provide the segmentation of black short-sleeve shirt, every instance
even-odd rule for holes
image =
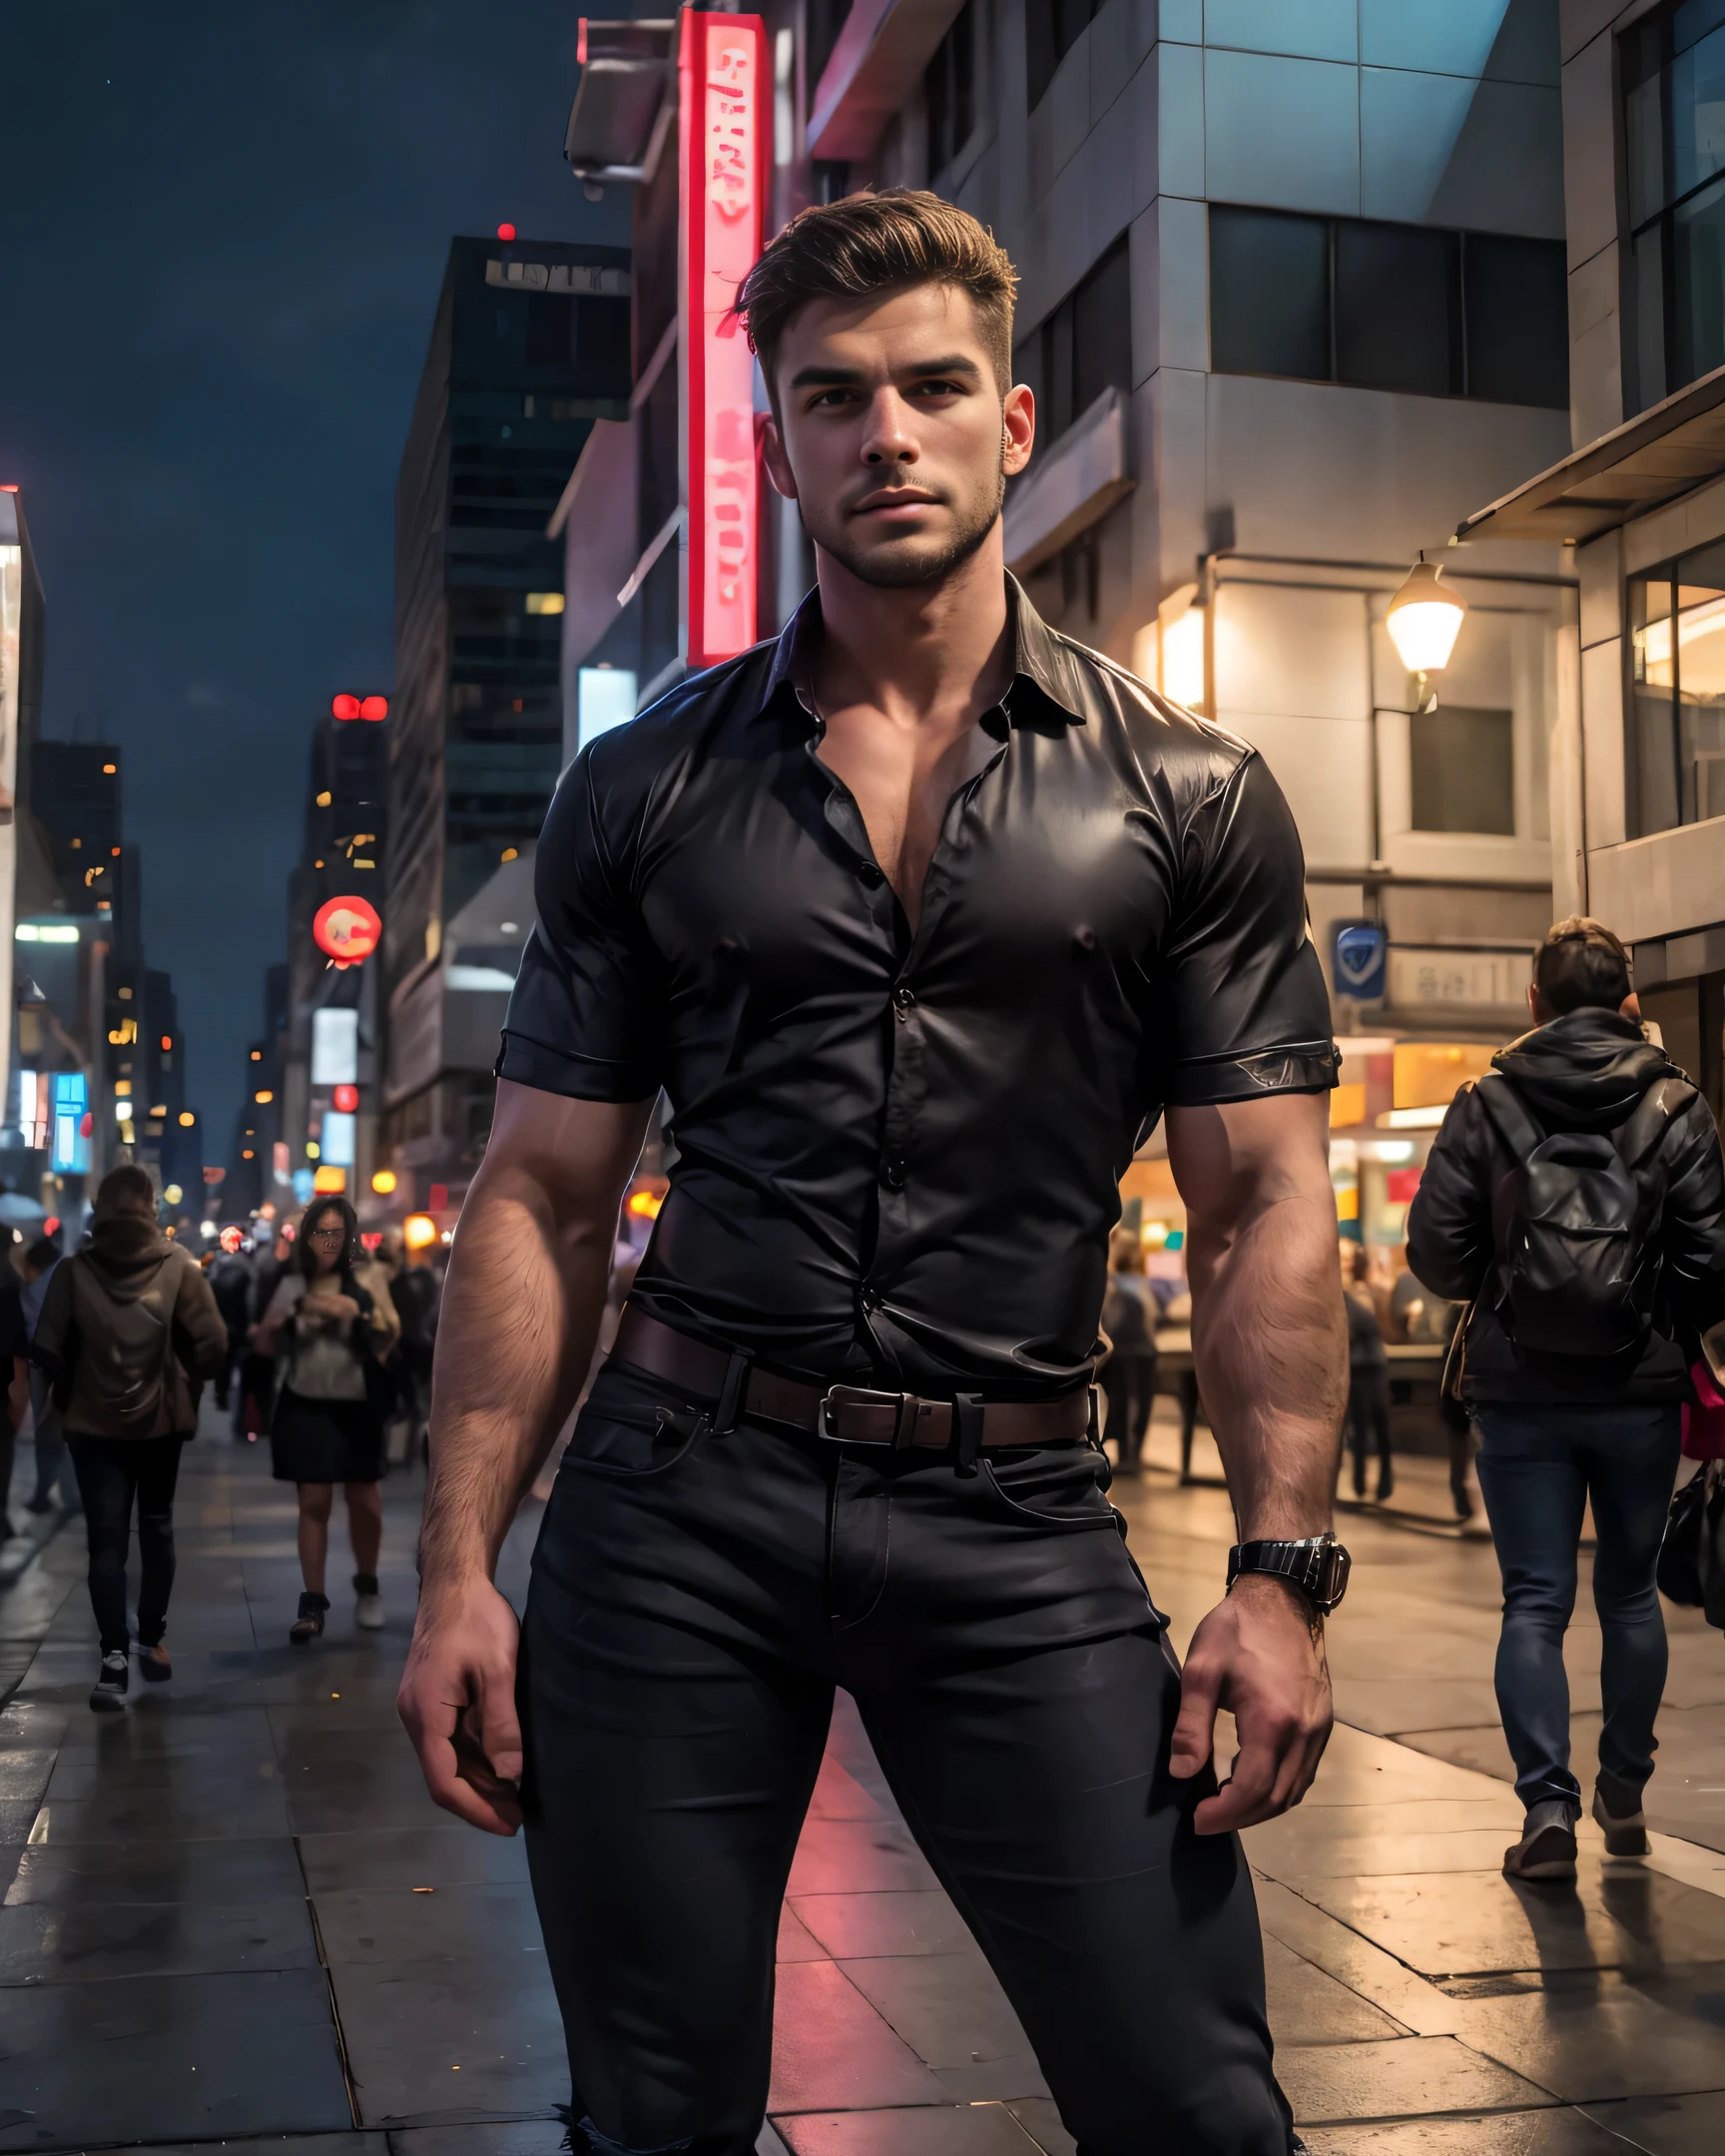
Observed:
[[[536,856],[537,920],[508,1010],[500,1075],[574,1098],[625,1102],[666,1092],[677,1159],[631,1301],[665,1322],[799,1373],[926,1392],[1048,1397],[1085,1380],[1094,1347],[1120,1176],[1165,1107],[1329,1088],[1336,1068],[1325,982],[1306,930],[1302,849],[1281,792],[1255,752],[1044,625],[1010,584],[1016,672],[1002,703],[983,720],[994,752],[949,802],[915,933],[876,863],[855,799],[817,757],[822,730],[806,685],[822,622],[814,594],[781,639],[697,678],[582,752],[556,793]]]

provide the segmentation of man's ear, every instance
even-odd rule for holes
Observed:
[[[1002,470],[1005,476],[1010,477],[1023,470],[1030,457],[1035,431],[1035,405],[1033,391],[1026,385],[1020,384],[1008,389],[1003,404]]]
[[[763,458],[772,484],[779,495],[792,500],[798,499],[798,490],[777,417],[769,414],[760,419]]]

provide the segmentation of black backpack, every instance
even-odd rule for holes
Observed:
[[[1516,1348],[1537,1353],[1593,1358],[1626,1357],[1645,1348],[1652,1327],[1659,1266],[1655,1244],[1663,1203],[1663,1185],[1642,1172],[1672,1122],[1695,1096],[1695,1088],[1674,1072],[1657,1078],[1625,1121],[1610,1133],[1542,1130],[1509,1080],[1497,1072],[1476,1081],[1479,1102],[1513,1159],[1508,1219],[1497,1253],[1498,1315]]]

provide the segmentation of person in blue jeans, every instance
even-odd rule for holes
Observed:
[[[1497,1077],[1462,1087],[1438,1136],[1409,1216],[1409,1266],[1433,1293],[1468,1302],[1460,1391],[1479,1429],[1478,1476],[1498,1556],[1504,1600],[1494,1686],[1527,1820],[1503,1867],[1511,1879],[1573,1879],[1581,1790],[1569,1764],[1569,1699],[1561,1643],[1574,1606],[1583,1512],[1591,1499],[1596,1537],[1592,1590],[1601,1631],[1602,1725],[1592,1811],[1613,1857],[1647,1853],[1642,1793],[1650,1776],[1668,1653],[1654,1574],[1679,1455],[1680,1421],[1697,1335],[1725,1315],[1725,1194],[1718,1129],[1705,1100],[1644,1032],[1623,944],[1598,921],[1576,917],[1555,924],[1537,953],[1528,1000],[1535,1028],[1492,1058]],[[1621,1307],[1641,1315],[1612,1352],[1587,1332],[1588,1296],[1634,1275]],[[1634,1200],[1615,1214],[1603,1201],[1613,1188]],[[1561,1346],[1566,1297],[1576,1328]]]

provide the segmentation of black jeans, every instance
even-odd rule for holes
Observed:
[[[1099,1379],[1107,1404],[1106,1436],[1115,1439],[1120,1467],[1129,1472],[1137,1470],[1153,1407],[1157,1373],[1157,1355],[1153,1350],[1116,1350],[1103,1365]]]
[[[768,2089],[778,1910],[826,1739],[836,1684],[851,1692],[907,1823],[1003,1983],[1084,2156],[1288,2156],[1292,2122],[1272,2070],[1259,1930],[1248,1870],[1237,1840],[1196,1836],[1190,1814],[1214,1779],[1177,1783],[1166,1773],[1178,1667],[1105,1495],[1106,1462],[1083,1444],[988,1456],[964,1477],[948,1455],[833,1446],[747,1424],[717,1436],[688,1416],[656,1429],[660,1409],[683,1404],[656,1382],[613,1364],[601,1372],[562,1462],[535,1553],[521,1657],[528,1860],[572,2064],[575,2148],[743,2156],[755,2147]]]
[[[1385,1368],[1356,1367],[1351,1370],[1348,1415],[1353,1461],[1353,1482],[1356,1496],[1366,1495],[1368,1458],[1376,1451],[1378,1463],[1378,1495],[1388,1497],[1394,1486],[1394,1465],[1391,1440],[1389,1378]]]
[[[87,1527],[90,1591],[104,1654],[128,1651],[126,1572],[133,1507],[136,1499],[141,1572],[137,1633],[141,1646],[155,1647],[163,1637],[176,1567],[172,1509],[185,1435],[175,1434],[149,1439],[116,1439],[68,1432],[67,1437],[79,1483]]]

